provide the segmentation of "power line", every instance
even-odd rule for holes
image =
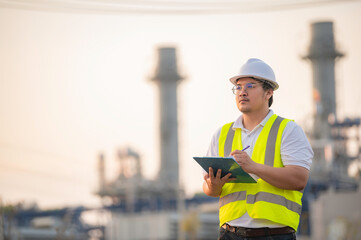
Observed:
[[[361,0],[277,0],[267,1],[263,0],[243,1],[186,1],[181,1],[177,0],[173,1],[149,0],[103,0],[46,0],[0,0],[0,7],[7,8],[12,8],[30,10],[50,11],[71,12],[117,14],[224,14],[253,12],[272,11],[291,9],[333,4],[334,3],[359,2]]]

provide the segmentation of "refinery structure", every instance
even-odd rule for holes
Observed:
[[[151,80],[158,87],[160,112],[159,132],[160,140],[160,166],[157,179],[151,180],[145,179],[141,172],[142,167],[139,155],[129,148],[120,150],[118,156],[120,168],[118,177],[113,181],[106,183],[104,176],[104,158],[100,155],[99,164],[100,188],[98,194],[101,198],[110,198],[113,202],[107,206],[111,211],[112,220],[105,230],[106,239],[175,239],[210,239],[217,234],[218,216],[216,212],[212,211],[198,212],[198,209],[210,202],[214,202],[215,199],[205,196],[197,196],[190,199],[184,199],[184,192],[179,182],[178,137],[177,87],[183,78],[179,74],[175,47],[162,47],[158,49],[156,70]],[[133,231],[138,228],[145,231]]]
[[[348,176],[348,168],[352,161],[360,159],[360,118],[351,118],[339,119],[336,104],[337,100],[335,74],[335,64],[344,56],[335,47],[335,43],[332,22],[318,22],[311,25],[312,38],[308,54],[303,58],[311,63],[313,75],[313,91],[314,113],[312,130],[308,134],[311,141],[315,155],[311,171],[311,175],[312,183],[320,187],[324,185],[326,189],[330,184],[337,189],[356,189],[358,184],[356,181]],[[359,146],[351,156],[350,146],[352,146]]]
[[[158,60],[156,70],[151,80],[158,88],[160,111],[159,133],[160,139],[160,167],[156,179],[146,179],[142,172],[142,160],[139,153],[130,148],[119,149],[117,153],[119,171],[116,179],[107,179],[104,168],[107,162],[102,153],[98,157],[99,188],[96,193],[103,202],[103,208],[92,210],[109,212],[110,221],[103,226],[88,226],[81,223],[79,219],[81,213],[90,210],[86,208],[66,209],[55,211],[34,211],[13,213],[19,230],[17,235],[12,235],[12,239],[87,239],[91,231],[99,233],[95,239],[113,240],[117,239],[134,240],[196,240],[215,239],[218,231],[218,199],[199,194],[191,198],[184,198],[184,192],[179,181],[177,87],[183,79],[178,70],[177,53],[175,47],[160,47],[157,53]],[[360,118],[349,118],[339,119],[337,112],[335,68],[337,61],[342,61],[343,54],[336,49],[332,22],[316,22],[311,25],[312,38],[308,52],[302,59],[309,62],[313,73],[314,108],[313,125],[307,132],[315,154],[309,182],[304,194],[303,207],[298,237],[306,239],[324,239],[330,226],[337,226],[349,232],[349,239],[361,239],[360,211],[355,211],[355,207],[361,209],[361,200],[360,181],[350,177],[347,171],[350,165],[360,160],[361,153],[360,132]],[[58,230],[52,235],[43,231],[49,224],[49,218]],[[5,227],[1,231],[13,232]],[[5,221],[13,221],[8,217]]]

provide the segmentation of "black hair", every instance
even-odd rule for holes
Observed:
[[[266,81],[262,80],[258,80],[262,82],[262,88],[266,91],[270,89],[274,89],[274,87],[272,87],[272,85]],[[272,95],[269,100],[268,105],[270,108],[273,102],[273,95]]]

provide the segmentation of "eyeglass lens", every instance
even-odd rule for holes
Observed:
[[[241,91],[242,91],[243,87],[241,85],[237,85],[236,87],[235,85],[232,89],[233,93],[235,94]],[[255,83],[248,83],[244,85],[244,89],[250,89],[254,88]]]

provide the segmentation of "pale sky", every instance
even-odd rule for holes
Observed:
[[[337,99],[338,113],[341,118],[361,116],[359,70],[361,66],[361,2],[347,2],[305,8],[266,12],[191,15],[122,14],[72,13],[0,8],[0,196],[5,202],[32,201],[45,208],[69,205],[94,205],[100,201],[93,193],[98,187],[97,158],[99,152],[105,152],[108,182],[117,175],[116,152],[118,148],[129,146],[141,154],[145,178],[153,179],[159,168],[159,154],[157,88],[149,79],[154,73],[156,50],[159,46],[177,46],[179,70],[186,79],[179,85],[179,160],[181,181],[188,196],[201,191],[202,179],[201,170],[191,157],[206,154],[211,138],[216,129],[225,123],[233,121],[239,115],[228,79],[239,71],[241,64],[251,57],[261,58],[273,67],[280,87],[275,93],[272,109],[281,116],[294,119],[306,129],[312,116],[311,77],[311,65],[299,57],[307,54],[310,41],[310,23],[318,21],[333,21],[337,48],[346,55],[336,63]]]

